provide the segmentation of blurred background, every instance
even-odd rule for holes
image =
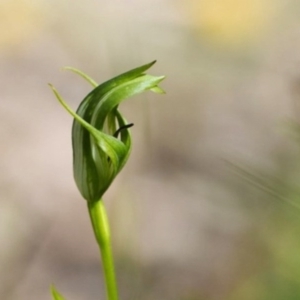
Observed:
[[[104,287],[97,246],[94,241],[85,202],[80,196],[72,177],[71,118],[58,103],[46,83],[52,82],[74,109],[90,90],[88,84],[70,72],[61,72],[62,66],[72,66],[81,69],[100,83],[125,71],[157,59],[157,64],[150,70],[151,74],[168,76],[162,85],[168,94],[161,96],[147,93],[122,104],[121,108],[128,121],[136,124],[132,129],[134,145],[132,154],[127,165],[104,198],[109,212],[121,300],[283,300],[300,299],[300,51],[300,3],[296,0],[133,0],[129,1],[29,0],[0,0],[0,225],[0,300],[50,299],[49,286],[53,282],[66,299],[79,300],[104,299]]]

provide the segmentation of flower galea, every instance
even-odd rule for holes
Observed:
[[[76,184],[81,194],[87,201],[92,202],[100,200],[116,176],[120,171],[128,159],[131,149],[131,135],[129,129],[133,124],[129,124],[122,115],[119,110],[119,104],[130,97],[148,90],[158,93],[163,93],[163,91],[158,85],[164,78],[164,76],[153,76],[143,73],[150,68],[155,62],[152,62],[122,74],[99,85],[92,79],[77,69],[66,68],[78,74],[88,81],[94,88],[83,100],[75,113],[66,103],[54,87],[50,85],[54,93],[59,101],[64,107],[74,118],[72,130],[73,162],[73,171]]]

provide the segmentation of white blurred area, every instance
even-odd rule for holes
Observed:
[[[50,299],[49,286],[52,282],[66,298],[74,300],[105,299],[98,252],[89,222],[85,200],[81,199],[72,177],[71,118],[56,101],[47,84],[52,83],[75,109],[90,89],[83,80],[66,71],[61,71],[62,66],[74,66],[101,82],[130,69],[157,59],[157,63],[148,73],[168,76],[162,85],[167,92],[165,96],[146,94],[124,103],[121,108],[128,121],[133,122],[133,152],[125,168],[104,197],[110,216],[121,299],[208,300],[235,299],[233,295],[243,279],[248,280],[264,263],[265,245],[256,237],[265,222],[264,204],[258,201],[262,195],[233,175],[226,161],[262,168],[268,172],[277,172],[279,157],[293,155],[298,151],[286,131],[285,121],[299,118],[300,52],[300,4],[295,0],[154,0],[108,1],[50,0],[0,0],[0,269],[0,300]]]

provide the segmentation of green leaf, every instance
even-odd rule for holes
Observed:
[[[143,74],[156,62],[152,62],[122,74],[97,86],[94,80],[79,70],[72,68],[66,68],[76,73],[82,77],[95,87],[83,100],[75,113],[66,103],[61,96],[52,85],[50,85],[54,93],[59,101],[74,118],[72,130],[73,160],[73,171],[76,184],[83,197],[88,201],[98,201],[102,196],[110,185],[113,180],[123,167],[128,159],[131,149],[131,136],[125,119],[120,112],[118,106],[124,100],[148,90],[157,93],[163,93],[163,90],[157,85],[165,78],[162,76],[154,76]],[[120,139],[115,134],[116,132],[120,132]]]
[[[55,288],[53,284],[50,289],[51,291],[52,299],[55,300],[65,300],[65,299]]]

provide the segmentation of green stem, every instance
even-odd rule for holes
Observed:
[[[92,202],[88,202],[88,208],[95,236],[100,249],[105,280],[106,288],[107,300],[118,300],[118,294],[115,275],[113,257],[111,246],[110,232],[109,228],[108,219],[102,198],[98,201]]]

